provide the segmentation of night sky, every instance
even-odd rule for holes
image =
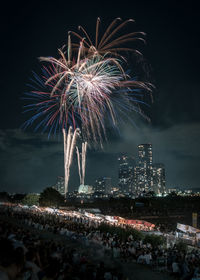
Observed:
[[[11,2],[2,9],[0,19],[1,25],[1,70],[0,89],[1,93],[0,112],[0,191],[5,190],[9,192],[39,192],[46,187],[55,184],[57,175],[63,175],[63,149],[62,136],[48,140],[47,135],[28,131],[22,131],[20,127],[27,117],[22,114],[23,108],[22,94],[27,90],[27,84],[32,75],[32,71],[39,71],[40,67],[38,59],[39,56],[57,56],[57,49],[66,43],[68,30],[77,30],[78,25],[84,26],[91,35],[95,33],[96,18],[100,16],[103,30],[116,16],[125,19],[132,18],[136,21],[127,31],[142,31],[146,33],[146,45],[139,44],[138,48],[144,54],[145,65],[137,61],[136,65],[132,65],[133,69],[156,85],[153,95],[154,101],[147,113],[151,118],[151,124],[139,117],[134,118],[136,126],[124,125],[120,127],[121,135],[109,134],[104,150],[88,151],[86,175],[86,184],[93,184],[95,179],[101,176],[109,176],[113,178],[113,183],[117,183],[117,158],[120,153],[125,152],[131,156],[137,157],[136,146],[141,143],[153,143],[153,161],[165,163],[167,187],[179,187],[198,188],[200,180],[199,164],[200,160],[200,115],[199,111],[200,97],[200,59],[199,44],[200,40],[199,23],[199,10],[194,1],[175,1],[134,1],[121,1],[120,3],[108,1],[104,6],[103,2],[51,1],[29,1],[25,4],[17,0],[11,6]],[[75,161],[71,168],[70,190],[79,185],[76,162]],[[144,76],[144,69],[149,69]]]

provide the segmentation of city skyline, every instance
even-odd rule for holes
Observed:
[[[33,2],[28,5],[14,4],[10,7],[5,5],[3,14],[1,18],[2,30],[2,43],[1,47],[2,59],[1,75],[0,134],[0,189],[13,192],[32,191],[41,191],[45,186],[54,185],[56,177],[63,174],[63,159],[62,136],[48,139],[46,135],[42,135],[31,130],[23,131],[19,128],[25,120],[22,110],[23,102],[21,98],[26,89],[31,75],[31,71],[39,71],[39,65],[37,59],[40,55],[49,56],[57,56],[57,47],[65,43],[68,29],[76,30],[78,25],[86,26],[90,32],[94,32],[90,26],[94,26],[97,17],[100,16],[103,26],[107,26],[110,21],[119,16],[123,19],[134,18],[136,22],[132,29],[146,32],[146,45],[138,45],[139,50],[144,54],[144,61],[137,59],[131,60],[137,75],[152,82],[155,86],[153,93],[154,102],[144,111],[151,119],[150,123],[134,115],[134,125],[123,124],[120,128],[120,134],[108,133],[108,141],[104,146],[104,150],[88,150],[85,184],[89,184],[101,169],[102,175],[113,177],[117,169],[116,158],[119,153],[136,153],[136,146],[141,143],[152,143],[155,150],[156,161],[165,163],[167,187],[178,186],[198,188],[200,179],[199,171],[200,149],[198,143],[200,137],[199,92],[200,88],[198,83],[199,69],[199,53],[197,47],[199,43],[198,12],[195,6],[171,2],[165,3],[151,3],[147,1],[140,1],[125,4],[119,8],[110,3],[105,7],[99,6],[98,13],[89,11],[87,7],[82,6],[72,15],[66,15],[65,11],[74,8],[73,3],[53,6],[40,3],[39,7]],[[70,181],[77,177],[76,168],[76,163],[73,163]],[[58,15],[56,22],[51,18]],[[71,186],[79,183],[71,181]]]
[[[89,185],[84,184],[84,182],[80,180],[80,184],[78,187],[74,186],[71,188],[70,193],[74,193],[75,192],[87,194],[94,193],[98,197],[103,197],[106,195],[124,195],[130,197],[134,196],[136,197],[144,194],[145,193],[153,192],[157,195],[163,195],[166,191],[165,167],[163,163],[154,163],[153,158],[152,144],[148,143],[144,144],[139,144],[137,147],[137,155],[134,157],[124,153],[120,154],[117,159],[118,163],[118,183],[112,183],[115,178],[103,176],[99,176],[93,183]],[[65,190],[65,181],[64,176],[57,176],[56,183],[51,187],[59,191],[62,195],[66,195]]]
[[[109,153],[101,150],[97,151],[89,151],[89,161],[86,165],[86,181],[85,185],[90,185],[94,186],[97,178],[106,177],[110,177],[112,181],[112,186],[119,186],[119,157],[124,155],[130,157],[135,163],[135,167],[139,166],[140,159],[138,153],[138,146],[141,146],[141,143],[134,147],[136,152],[123,152]],[[62,169],[62,145],[59,141],[57,144],[56,140],[53,145],[57,146],[58,151],[54,153],[54,157],[59,158],[60,164],[57,170],[58,173],[51,177],[47,175],[35,177],[35,181],[39,181],[41,182],[41,178],[43,178],[45,182],[45,178],[50,177],[49,183],[42,183],[39,186],[38,182],[33,185],[38,187],[31,189],[30,188],[30,192],[41,192],[44,188],[54,186],[58,177],[64,177],[64,169],[62,174],[58,171]],[[69,185],[69,191],[78,190],[80,184],[78,175],[78,171],[76,158],[74,155],[74,159],[72,164],[71,177]],[[158,153],[158,149],[150,144],[145,142],[145,145],[151,145],[153,153],[153,160],[151,160],[152,168],[157,164],[163,164],[165,167],[165,160],[162,160],[160,155],[156,154]],[[189,189],[194,187],[190,184],[185,185],[181,183],[181,180],[177,179],[177,182],[174,183],[168,182],[168,172],[166,169],[166,188],[181,187]],[[107,164],[102,168],[98,168],[99,163],[101,166],[101,158],[103,158],[105,163],[105,157]],[[28,189],[23,187],[16,191],[17,192],[29,192]],[[43,146],[46,150],[46,144],[48,143],[50,148],[52,148],[52,146],[49,142],[45,143],[45,136],[43,136],[44,145]],[[93,165],[96,162],[96,172],[94,172]],[[8,193],[9,192],[16,192],[11,189],[7,189]],[[48,158],[48,148],[45,152]],[[6,188],[2,188],[1,191],[6,191]],[[36,162],[36,166],[40,168],[37,161]],[[37,144],[37,136],[35,140]],[[35,160],[37,159],[37,155],[34,159]],[[156,153],[153,151],[157,149]],[[26,141],[24,138],[24,144]],[[135,172],[133,169],[133,173]]]

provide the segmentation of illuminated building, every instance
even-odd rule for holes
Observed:
[[[55,189],[61,194],[64,195],[65,193],[64,178],[65,177],[59,176],[58,175],[57,180],[56,184],[52,187]]]
[[[111,178],[109,177],[102,177],[98,179],[95,182],[95,192],[101,194],[106,194],[106,195],[111,193],[112,188],[111,183]]]
[[[118,183],[120,192],[127,195],[130,194],[132,194],[133,190],[134,176],[134,165],[135,163],[133,158],[129,157],[126,155],[122,155],[118,158],[119,166],[119,171],[118,176],[119,180]]]
[[[88,194],[92,194],[93,192],[93,187],[88,185],[83,185],[83,184],[79,186],[78,193],[81,194],[79,193]]]
[[[143,167],[151,166],[153,161],[152,150],[152,144],[142,144],[138,145],[138,160],[139,166],[145,166]]]
[[[142,144],[138,145],[138,165],[134,168],[135,186],[135,192],[139,193],[143,192],[147,192],[151,191],[153,186],[152,171],[152,164],[153,160],[152,149],[152,144]]]
[[[111,182],[111,178],[109,177],[104,177],[105,187],[105,192],[106,194],[110,194],[111,192],[112,187]]]
[[[153,188],[152,190],[156,193],[154,194],[162,194],[164,193],[166,189],[165,184],[165,168],[163,164],[155,163],[157,164],[153,164],[152,169]]]

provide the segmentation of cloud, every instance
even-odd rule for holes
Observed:
[[[60,169],[62,170],[62,155],[63,153],[61,141],[55,139],[47,141],[46,135],[25,133],[19,130],[5,130],[0,132],[0,150],[1,160],[0,165],[1,187],[8,191],[28,192],[29,191],[39,191],[43,188],[52,184],[56,181],[56,174],[59,175]]]

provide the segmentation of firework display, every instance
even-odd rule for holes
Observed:
[[[41,76],[34,74],[34,78],[31,92],[26,93],[25,99],[29,102],[25,107],[25,111],[33,115],[25,122],[24,127],[35,125],[35,130],[42,127],[44,131],[48,131],[49,135],[62,131],[64,139],[65,185],[66,193],[68,189],[69,171],[71,163],[76,139],[80,132],[84,142],[82,148],[82,168],[80,168],[80,155],[77,147],[77,151],[80,181],[84,181],[85,173],[85,160],[87,144],[99,144],[102,146],[103,141],[106,137],[106,125],[108,120],[112,127],[117,127],[121,119],[129,119],[129,113],[135,111],[145,116],[139,106],[144,102],[141,97],[144,90],[150,91],[150,84],[134,79],[127,74],[125,58],[121,54],[121,52],[128,51],[136,51],[136,50],[122,46],[125,43],[138,40],[143,40],[144,32],[134,32],[116,37],[117,33],[127,24],[134,20],[128,20],[120,23],[121,19],[117,17],[109,26],[99,41],[99,27],[100,21],[98,17],[96,25],[96,33],[94,45],[83,27],[78,27],[85,37],[73,31],[69,32],[67,46],[63,47],[59,50],[59,58],[49,57],[39,57],[43,64]],[[79,40],[78,43],[71,40],[72,36]]]

